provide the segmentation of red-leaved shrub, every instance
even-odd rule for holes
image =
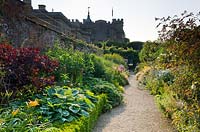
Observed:
[[[40,50],[36,48],[15,48],[7,44],[0,44],[0,74],[1,72],[0,81],[0,92],[13,92],[15,93],[19,91],[23,91],[23,87],[27,85],[32,85],[36,87],[37,91],[48,85],[50,85],[54,84],[54,77],[52,73],[56,70],[59,64],[57,60],[52,60],[46,56],[40,54]]]

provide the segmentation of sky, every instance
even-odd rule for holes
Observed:
[[[101,20],[112,21],[112,18],[120,19],[123,18],[124,20],[124,29],[126,36],[131,41],[149,41],[147,40],[153,41],[158,38],[158,32],[157,34],[158,29],[156,28],[157,22],[155,21],[155,17],[165,17],[170,16],[179,15],[185,11],[183,10],[187,10],[188,12],[192,12],[196,15],[200,10],[200,0],[32,0],[32,5],[34,9],[38,9],[38,4],[42,4],[46,5],[46,10],[50,11],[54,10],[54,12],[61,12],[69,19],[77,19],[81,21],[87,17],[87,11],[90,6],[90,16],[92,21]],[[113,10],[113,18],[112,15],[112,8]]]

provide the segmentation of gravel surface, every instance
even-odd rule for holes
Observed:
[[[125,103],[113,109],[112,111],[102,114],[97,122],[96,126],[93,130],[93,132],[174,132],[173,128],[172,127],[167,119],[162,116],[155,104],[153,96],[149,95],[150,94],[146,91],[138,87],[138,83],[134,75],[130,75],[129,81],[130,85],[125,87],[125,93],[124,95],[125,99]]]

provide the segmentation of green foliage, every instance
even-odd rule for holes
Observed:
[[[101,78],[102,78],[112,83],[117,82],[121,85],[123,86],[127,84],[128,84],[127,75],[125,67],[122,65],[118,65],[111,61],[109,61],[102,57],[96,56],[93,57],[94,69],[94,77]]]
[[[35,58],[29,58],[29,51],[32,49],[24,48],[22,51],[22,61],[16,58],[15,54],[11,52],[6,53],[5,56],[0,55],[6,61],[10,59],[12,63],[14,62],[23,67],[19,71],[29,68],[26,72],[32,72],[31,76],[42,77],[41,80],[47,83],[52,80],[56,81],[53,86],[49,86],[36,93],[32,92],[37,88],[32,84],[37,84],[37,86],[41,86],[41,82],[36,79],[38,78],[31,78],[33,82],[20,88],[24,91],[23,96],[20,100],[11,101],[5,106],[0,109],[0,131],[44,131],[48,132],[53,131],[75,131],[86,132],[90,131],[94,125],[97,118],[102,111],[110,110],[113,107],[117,106],[122,103],[123,97],[122,98],[123,87],[120,85],[125,85],[128,83],[126,70],[123,64],[125,63],[122,57],[116,54],[110,55],[106,55],[101,57],[93,54],[89,54],[69,49],[57,45],[46,52],[47,56],[41,56],[36,54]],[[0,64],[0,81],[5,77],[7,73],[3,68],[8,68],[9,64],[5,66]],[[12,96],[12,92],[7,91],[5,92],[1,92],[1,99],[7,100]],[[24,63],[33,60],[37,62],[35,65],[33,62],[31,69],[29,66],[25,67]],[[51,60],[52,58],[59,61],[54,66]],[[44,78],[52,74],[51,78]],[[6,58],[6,55],[10,55],[11,57]],[[59,62],[59,67],[55,69]],[[34,52],[39,53],[35,49]],[[98,79],[92,77],[100,77]],[[1,82],[0,86],[4,86]],[[28,60],[27,61],[26,55],[28,56]],[[15,85],[19,85],[17,82]],[[32,94],[26,94],[30,92]],[[23,72],[19,74],[25,73]]]
[[[138,51],[142,50],[144,43],[145,42],[135,41],[133,42],[131,42],[126,45],[128,46],[126,47],[131,48]]]
[[[154,95],[158,95],[163,94],[163,85],[162,81],[155,79],[150,80],[152,81],[147,81],[146,84],[146,88],[151,91],[149,92]]]
[[[78,51],[86,53],[94,53],[98,55],[102,55],[103,54],[103,50],[97,46],[93,44],[87,43],[85,41],[77,39],[71,38],[67,38],[63,39],[64,43],[62,45],[63,48],[68,49],[78,50]],[[57,42],[55,43],[60,45],[60,42],[59,41],[55,41]]]
[[[122,92],[123,90],[119,86],[117,87],[113,84],[106,81],[101,80],[103,79],[94,78],[90,78],[85,81],[85,86],[83,86],[90,90],[97,95],[99,95],[103,94],[107,95],[107,103],[104,108],[104,112],[105,111],[112,109],[112,107],[118,106],[118,105],[122,103],[123,99]]]
[[[155,60],[156,60],[157,57],[162,53],[163,53],[163,49],[160,45],[159,43],[155,42],[148,42],[144,43],[144,44],[143,48],[139,54],[140,61],[143,62],[151,62]]]
[[[166,117],[171,118],[172,118],[173,113],[177,110],[177,105],[176,101],[177,102],[175,97],[177,96],[170,90],[170,88],[165,86],[164,88],[164,86],[161,88],[166,90],[163,90],[162,94],[158,94],[155,96],[156,102],[158,105],[160,109],[165,115]],[[180,108],[183,106],[179,106]]]
[[[105,76],[106,70],[106,66],[104,62],[105,62],[105,60],[98,56],[95,56],[94,54],[93,60],[92,60],[94,64],[94,77],[100,78],[104,78]]]
[[[95,106],[90,113],[90,116],[88,117],[82,117],[77,120],[70,123],[66,123],[62,124],[58,123],[54,124],[54,128],[55,130],[50,132],[58,132],[56,131],[65,132],[88,132],[92,131],[92,129],[96,123],[97,120],[99,116],[102,112],[104,106],[106,102],[106,96],[104,95],[99,95],[98,97],[98,101]],[[44,132],[49,132],[45,130]],[[55,129],[56,127],[57,129],[57,130]]]
[[[103,42],[99,42],[101,43],[101,45],[108,47],[113,47],[111,46],[119,47],[123,47],[127,44],[123,42],[121,42],[107,41]]]
[[[8,43],[6,37],[4,33],[0,32],[0,43]],[[3,23],[3,20],[1,20],[1,11],[0,13],[0,23]],[[0,24],[0,31],[2,31],[2,26]]]
[[[159,32],[161,44],[151,43],[149,45],[145,44],[140,54],[141,61],[147,64],[150,64],[153,69],[145,78],[145,83],[150,92],[156,96],[157,103],[166,116],[172,119],[172,123],[180,132],[184,131],[193,132],[200,131],[200,118],[199,114],[200,108],[200,69],[199,71],[200,64],[198,60],[200,60],[200,38],[199,40],[200,30],[197,20],[199,20],[199,14],[195,15],[192,13],[187,13],[186,11],[179,17],[177,16],[164,18],[156,18],[161,22],[157,25],[163,27]]]
[[[47,55],[53,58],[59,59],[60,65],[57,71],[55,72],[57,81],[62,81],[59,83],[65,83],[65,86],[68,82],[68,86],[70,84],[80,85],[81,81],[82,83],[83,76],[91,76],[94,70],[94,68],[92,60],[92,56],[89,54],[77,51],[75,51],[68,49],[62,48],[58,46],[55,46],[54,49],[48,51]]]
[[[164,93],[168,90],[164,89],[168,86],[172,85],[174,81],[174,77],[169,70],[156,70],[154,69],[150,71],[147,75],[143,81],[143,84],[144,82],[146,88],[151,91],[149,92],[154,95],[161,95],[166,94]]]
[[[76,40],[74,44],[74,49],[82,52],[89,53],[94,53],[98,55],[99,55],[103,54],[103,50],[92,44],[87,43],[84,41],[80,40]]]
[[[109,47],[106,49],[105,49],[104,53],[107,54],[111,54],[115,53],[121,55],[123,58],[128,59],[129,62],[127,63],[131,63],[137,65],[135,64],[139,62],[138,53],[138,51],[134,50],[131,48],[119,48],[112,46],[114,47]]]
[[[97,100],[96,96],[94,96],[94,94],[87,90],[84,91],[79,88],[75,89],[67,88],[68,87],[63,87],[55,86],[57,87],[53,87],[49,88],[42,94],[35,95],[29,102],[19,101],[11,103],[9,108],[3,109],[1,110],[0,119],[1,119],[3,123],[0,123],[0,131],[14,131],[25,130],[23,131],[32,130],[37,130],[47,128],[47,125],[53,125],[50,123],[59,122],[57,123],[71,122],[78,119],[78,118],[83,116],[85,117],[89,117],[89,114],[94,107]]]
[[[81,116],[89,116],[89,110],[94,107],[94,104],[92,103],[96,102],[96,101],[95,97],[91,94],[86,94],[90,92],[88,91],[82,91],[79,89],[74,89],[76,88],[71,89],[67,89],[64,87],[60,87],[56,86],[58,87],[54,87],[47,89],[45,93],[43,94],[47,96],[42,96],[38,95],[37,98],[40,101],[41,105],[35,110],[41,114],[42,114],[44,120],[47,120],[51,122],[55,121],[66,122],[70,122],[76,119]]]
[[[118,54],[114,53],[115,54],[104,54],[104,57],[105,59],[113,62],[120,65],[121,64],[125,66],[126,66],[126,64],[124,58]]]
[[[94,45],[96,45],[103,49],[104,50],[104,54],[118,54],[124,58],[125,60],[126,58],[128,62],[125,63],[132,64],[128,67],[131,69],[135,68],[135,67],[139,62],[139,58],[138,54],[142,47],[143,43],[144,42],[129,42],[131,43],[127,42],[122,43],[116,42],[107,41],[105,42],[101,42]]]
[[[38,131],[47,127],[51,126],[51,124],[47,122],[42,122],[44,123],[39,122],[39,118],[41,118],[41,117],[36,115],[33,110],[35,109],[24,107],[21,105],[25,105],[24,102],[21,102],[21,104],[19,103],[14,104],[19,106],[18,107],[17,109],[16,106],[8,107],[10,108],[5,108],[0,110],[1,114],[0,115],[0,132],[4,132],[19,131],[19,132],[26,131]]]
[[[124,86],[128,84],[128,78],[126,74],[127,74],[126,71],[121,72],[120,70],[119,72],[120,67],[119,69],[120,66],[114,67],[115,69],[114,70],[110,69],[109,68],[106,72],[106,76],[105,79],[110,82],[113,83],[117,82],[120,84],[118,85]]]

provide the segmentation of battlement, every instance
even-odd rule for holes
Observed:
[[[78,23],[83,24],[77,19],[71,19],[70,22],[73,23]]]
[[[123,23],[125,21],[122,19],[112,19],[112,23]]]

